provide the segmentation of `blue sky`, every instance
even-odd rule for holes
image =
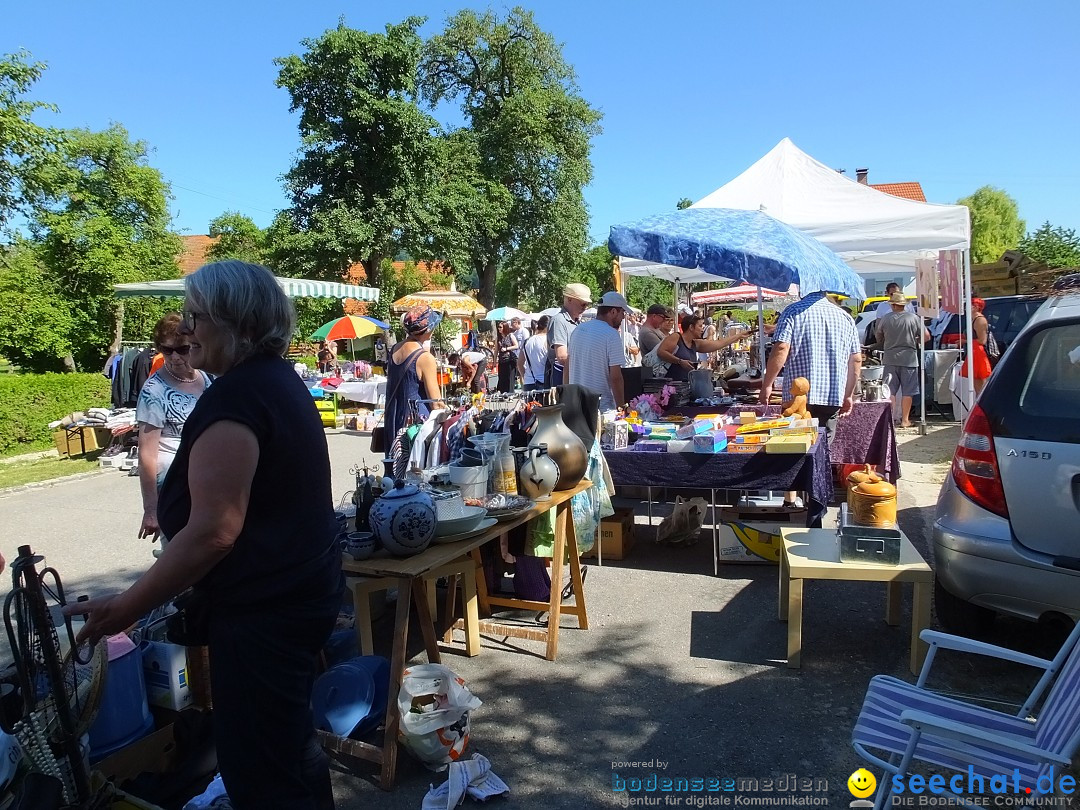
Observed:
[[[985,184],[1003,188],[1015,198],[1030,229],[1045,221],[1080,230],[1080,109],[1075,54],[1080,4],[1072,1],[903,2],[682,2],[553,2],[530,3],[538,22],[564,45],[565,58],[575,66],[582,95],[605,116],[593,145],[594,179],[587,191],[593,243],[605,241],[610,224],[673,208],[679,197],[699,199],[744,170],[786,136],[811,155],[853,177],[856,167],[869,167],[871,183],[920,181],[930,202],[952,202]],[[439,2],[310,2],[282,4],[219,2],[150,3],[113,0],[107,3],[16,3],[5,9],[0,44],[3,53],[25,48],[50,67],[31,95],[58,105],[61,114],[38,119],[62,126],[102,128],[115,121],[152,146],[151,162],[173,187],[175,226],[182,233],[205,233],[210,220],[226,210],[239,210],[264,227],[286,203],[279,179],[292,162],[299,139],[286,92],[275,87],[275,57],[302,52],[301,39],[317,36],[343,17],[349,26],[373,31],[412,14],[429,17],[424,34],[436,33],[463,4]]]

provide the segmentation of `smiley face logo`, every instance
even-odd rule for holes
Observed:
[[[864,768],[860,768],[850,775],[847,783],[850,793],[857,798],[865,798],[871,795],[876,789],[876,779],[872,773]]]

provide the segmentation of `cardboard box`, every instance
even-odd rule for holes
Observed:
[[[732,507],[721,507],[719,518],[724,523],[748,523],[754,526],[758,523],[773,524],[781,524],[787,526],[806,526],[808,514],[807,508],[788,508],[778,505],[743,505]],[[776,498],[778,502],[782,503],[782,498]]]
[[[737,444],[756,445],[763,445],[769,439],[769,434],[761,433],[755,433],[751,434],[739,434],[734,437],[734,442]]]
[[[778,453],[785,454],[804,454],[810,451],[812,443],[810,435],[781,435],[779,436],[773,436],[766,442],[765,449],[767,453],[772,454]]]
[[[600,540],[602,555],[602,559],[622,560],[628,555],[634,544],[634,513],[632,509],[616,509],[615,514],[601,521],[600,530]],[[597,549],[595,545],[592,549],[581,556],[585,557],[597,558]]]
[[[194,695],[189,682],[187,655],[187,647],[163,641],[147,641],[143,649],[143,667],[148,703],[177,712],[194,704]]]
[[[747,454],[761,452],[764,448],[764,444],[750,443],[729,442],[726,449],[727,453],[742,453]]]
[[[782,540],[780,530],[783,524],[756,522],[723,522],[718,527],[719,548],[718,557],[720,563],[761,564],[779,564],[782,547]]]
[[[61,458],[69,457],[69,447],[66,429],[60,428],[53,432],[52,436],[56,448]]]
[[[54,443],[61,457],[72,456],[79,456],[108,447],[112,440],[112,432],[106,428],[83,426],[77,426],[69,428],[60,428],[53,433]]]
[[[693,436],[694,452],[711,454],[722,452],[728,447],[728,439],[726,434],[722,431],[707,432]]]
[[[601,430],[600,441],[602,449],[611,449],[616,450],[625,448],[629,445],[628,432],[628,424],[624,421],[604,422]]]
[[[142,773],[166,773],[174,769],[177,763],[177,749],[174,734],[174,726],[170,724],[161,729],[141,738],[110,755],[94,765],[94,770],[100,773],[108,780],[118,785],[135,778]]]

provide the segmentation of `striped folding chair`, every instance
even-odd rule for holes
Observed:
[[[893,789],[893,775],[909,776],[916,761],[965,774],[965,789],[969,772],[987,783],[992,776],[1007,776],[1012,790],[1014,772],[1019,774],[1019,792],[1036,791],[1039,778],[1069,765],[1080,744],[1080,621],[1053,660],[1041,659],[996,646],[926,630],[920,637],[932,646],[917,685],[882,675],[872,678],[852,734],[853,747],[861,757],[885,770],[875,801],[875,808],[885,808]],[[1045,670],[1042,677],[1016,714],[1009,714],[930,691],[924,687],[935,650],[948,648],[1027,664]],[[1031,713],[1051,682],[1052,686],[1036,717]]]

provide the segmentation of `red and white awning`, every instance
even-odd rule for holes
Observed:
[[[696,292],[691,295],[691,304],[696,305],[723,304],[732,304],[754,302],[758,301],[758,288],[754,285],[744,284],[722,289]],[[762,300],[769,301],[778,298],[785,297],[787,293],[764,288],[761,289]]]

